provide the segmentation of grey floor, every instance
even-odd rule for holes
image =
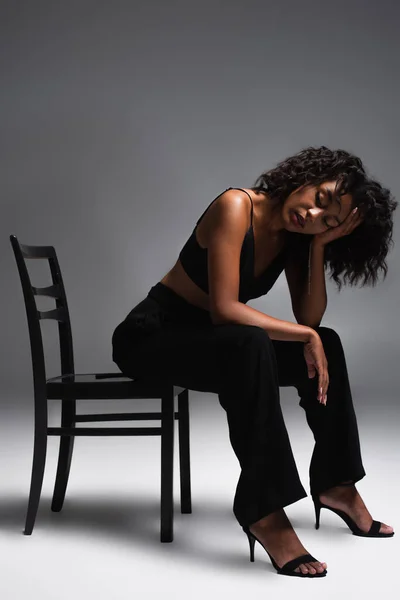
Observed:
[[[177,445],[175,449],[175,518],[174,541],[164,545],[159,540],[160,437],[122,438],[77,438],[66,501],[62,513],[51,513],[50,506],[59,440],[50,437],[41,503],[32,536],[23,536],[23,532],[31,465],[33,432],[31,406],[23,401],[8,402],[8,411],[1,418],[1,446],[0,554],[1,558],[0,595],[7,600],[34,598],[45,600],[83,599],[116,600],[136,597],[181,599],[224,596],[233,599],[256,594],[263,598],[306,593],[308,598],[337,598],[341,595],[369,598],[398,588],[396,557],[400,556],[399,547],[400,531],[391,539],[366,539],[353,536],[341,518],[325,510],[321,511],[321,529],[315,530],[313,505],[310,495],[285,510],[305,547],[319,559],[328,562],[327,578],[312,580],[278,576],[261,547],[257,544],[254,564],[249,562],[248,541],[233,517],[232,502],[240,467],[230,446],[225,415],[215,395],[191,392],[191,453],[193,514],[180,514]],[[358,419],[364,464],[367,475],[357,486],[374,518],[392,525],[396,531],[400,518],[400,490],[398,471],[400,448],[398,434],[399,414],[394,399],[375,401],[358,396],[354,398]],[[300,476],[308,493],[308,465],[314,443],[294,388],[281,388],[281,402]],[[80,412],[107,410],[108,402],[81,402]],[[145,403],[117,402],[114,410],[145,410]],[[58,409],[56,402],[50,413],[50,424],[57,425]],[[149,400],[146,410],[158,410],[159,401]]]

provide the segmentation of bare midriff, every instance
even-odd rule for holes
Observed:
[[[179,258],[173,267],[161,280],[161,282],[190,303],[202,309],[209,310],[209,296],[190,279],[184,270]]]

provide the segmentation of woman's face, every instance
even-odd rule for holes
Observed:
[[[345,220],[352,210],[352,198],[351,194],[347,194],[340,196],[335,194],[335,190],[336,180],[331,181],[326,181],[319,184],[305,185],[298,188],[291,193],[286,200],[283,206],[283,212],[282,216],[285,222],[289,224],[284,227],[288,230],[313,235],[321,233],[331,228],[337,227]],[[297,224],[296,213],[300,215],[303,227]]]

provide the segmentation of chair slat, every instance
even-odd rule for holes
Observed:
[[[38,287],[32,286],[32,290],[35,295],[40,296],[46,296],[56,298],[62,298],[62,292],[61,288],[59,284],[56,284],[45,287]]]
[[[55,257],[55,250],[53,246],[35,246],[23,244],[18,242],[23,256],[24,258],[33,259],[50,259]]]
[[[40,311],[38,310],[37,312],[39,319],[51,319],[56,320],[62,322],[66,322],[67,316],[67,315],[66,311],[64,307],[60,307],[58,308],[46,311]]]

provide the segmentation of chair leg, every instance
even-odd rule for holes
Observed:
[[[35,418],[34,441],[33,457],[30,488],[27,512],[24,533],[26,535],[31,535],[35,522],[39,504],[44,475],[47,449],[47,399],[44,394],[39,400],[35,396]]]
[[[181,513],[192,513],[191,496],[190,461],[190,436],[189,407],[189,393],[187,389],[178,395],[178,413],[179,449],[180,471],[180,490],[181,494],[180,498],[181,504]]]
[[[58,463],[52,501],[51,510],[55,512],[61,511],[64,502],[68,481],[73,451],[75,436],[60,436]],[[74,427],[76,414],[76,400],[62,401],[61,412],[61,427]]]
[[[161,401],[161,521],[160,538],[161,542],[173,542],[173,475],[174,443],[174,400],[173,385],[170,390],[162,396]]]

